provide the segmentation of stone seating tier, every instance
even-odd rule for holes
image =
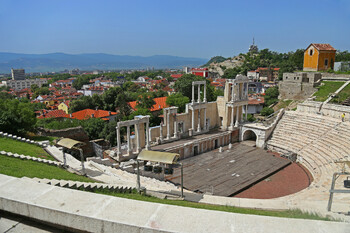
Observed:
[[[350,144],[348,143],[350,140],[350,122],[342,122],[338,119],[317,115],[300,113],[298,112],[287,111],[281,119],[275,129],[270,139],[267,143],[267,147],[270,149],[285,152],[292,152],[303,158],[302,163],[312,174],[314,178],[314,183],[317,185],[327,186],[329,183],[333,173],[339,170],[337,165],[333,162],[347,159],[350,152]]]

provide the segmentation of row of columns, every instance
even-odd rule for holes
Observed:
[[[199,86],[198,87],[198,97],[197,102],[199,103],[201,102],[200,95],[200,88],[202,84],[204,87],[204,95],[203,102],[207,102],[206,97],[206,84],[204,80],[203,83],[199,84],[199,83],[192,82],[192,103],[196,102],[195,101],[195,85]]]
[[[198,109],[198,119],[197,132],[201,132],[201,109]],[[195,131],[194,128],[195,130],[195,116],[194,111],[196,110],[192,109],[192,130]],[[206,108],[204,108],[204,123],[203,130],[206,130],[207,129],[206,120]]]
[[[177,108],[163,108],[163,113],[165,121],[165,124],[167,128],[167,132],[166,137],[167,140],[170,139],[171,135],[170,134],[170,115],[173,114],[174,122],[173,121],[174,125],[173,129],[174,131],[174,137],[176,138],[178,137],[177,120],[176,116],[177,110]],[[163,138],[163,125],[161,122],[160,129],[160,139],[162,142]]]
[[[140,140],[140,128],[139,124],[146,124],[146,141],[145,149],[148,150],[149,148],[149,124],[147,121],[146,123],[142,122],[143,123],[137,123],[133,124],[135,129],[136,145],[136,151],[137,153],[141,151]],[[128,125],[124,126],[127,127],[127,153],[130,155],[132,152],[132,147],[130,135],[130,127],[133,125],[131,124],[132,125]],[[118,150],[117,151],[117,155],[121,155],[121,142],[120,138],[121,138],[120,132],[120,128],[123,126],[118,126],[117,128],[116,126],[117,140],[117,146]]]
[[[239,110],[240,106],[232,106],[231,109],[231,125],[230,123],[231,128],[236,127],[238,127],[239,123]],[[247,121],[247,115],[248,109],[248,105],[241,105],[242,107],[240,119],[241,123],[243,120],[243,107],[245,107],[245,121]],[[234,111],[236,114],[236,120],[234,124],[234,114],[235,116]]]

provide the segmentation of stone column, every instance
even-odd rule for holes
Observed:
[[[139,134],[140,136],[139,128],[139,124],[135,124],[135,129],[136,145],[136,151],[138,154],[141,150],[140,145],[140,139]]]
[[[192,84],[192,103],[196,102],[195,101],[194,87],[194,84]]]
[[[244,120],[243,115],[243,108],[244,106],[242,104],[241,109],[241,117],[240,122],[243,122],[243,118]]]
[[[236,118],[235,127],[238,127],[239,123],[238,118],[239,120],[239,109],[237,108],[239,108],[237,105],[236,110]]]
[[[234,85],[232,82],[231,87],[231,101],[234,101]]]
[[[121,155],[121,148],[120,133],[120,128],[118,127],[116,127],[117,139],[117,156]]]
[[[162,143],[163,139],[163,122],[161,122],[160,127],[160,140]]]
[[[149,133],[149,121],[147,121],[146,124],[146,144],[145,149],[148,150],[149,150],[149,138],[150,140]]]
[[[198,86],[198,103],[202,102],[201,101],[200,96],[200,83]]]
[[[198,125],[197,132],[201,132],[201,123],[200,125],[201,121],[200,117],[201,111],[201,109],[198,109]]]
[[[178,135],[177,132],[177,124],[176,115],[174,115],[174,136],[176,139]]]
[[[248,105],[245,105],[245,121],[247,121],[248,109]]]
[[[234,127],[234,106],[232,106],[231,109],[231,125],[230,123],[231,129]]]
[[[206,113],[206,108],[204,108],[204,130],[206,130],[210,127],[208,125],[207,127]]]
[[[203,102],[207,102],[206,95],[206,84],[204,84],[204,97]]]
[[[168,124],[167,123],[166,117],[167,111],[164,107],[163,112],[164,125]]]
[[[169,117],[170,113],[170,110],[167,111],[167,117],[166,115],[167,119],[167,139],[171,138],[170,137],[170,121]]]
[[[127,129],[127,147],[128,145],[127,151],[129,155],[131,152],[131,148],[130,133],[130,127],[128,124]]]
[[[195,120],[194,115],[194,106],[192,106],[192,129],[193,133],[195,129],[194,122],[194,118]]]

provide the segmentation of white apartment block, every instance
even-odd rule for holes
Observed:
[[[25,79],[23,80],[7,80],[2,82],[4,85],[9,87],[12,89],[17,91],[23,89],[27,88],[31,88],[31,85],[35,84],[39,86],[40,88],[43,84],[47,84],[48,82],[48,80],[46,79]]]

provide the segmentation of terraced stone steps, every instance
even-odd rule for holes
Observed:
[[[33,180],[39,183],[43,183],[55,186],[74,189],[81,190],[93,191],[98,190],[107,190],[112,192],[121,193],[131,193],[134,188],[135,190],[135,187],[129,186],[122,186],[115,184],[96,183],[84,182],[65,180],[50,179],[32,178],[24,177],[21,179],[28,179]]]
[[[29,160],[44,163],[50,165],[56,166],[59,167],[63,166],[63,163],[51,160],[43,159],[35,157],[25,155],[21,154],[13,153],[12,152],[0,151],[0,155],[3,155],[15,158],[18,158],[24,160]]]
[[[32,140],[25,138],[20,137],[15,135],[10,134],[0,131],[0,135],[1,137],[5,137],[16,140],[27,143],[37,145],[41,147],[45,147],[49,145],[49,143],[50,142],[46,141],[41,142]]]

